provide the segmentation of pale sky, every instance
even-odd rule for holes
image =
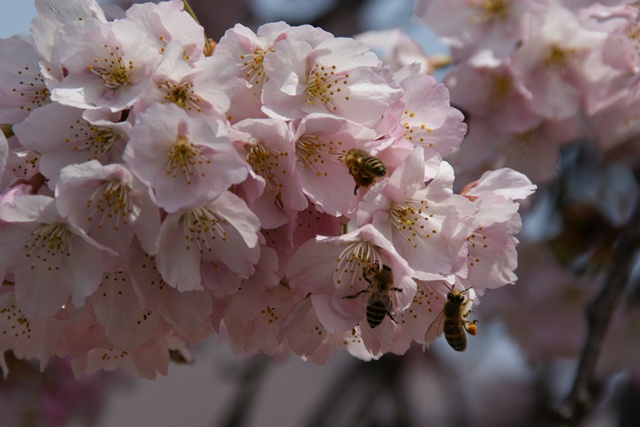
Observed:
[[[32,0],[0,0],[0,38],[6,38],[18,33],[28,33],[31,19],[36,15],[35,8]]]

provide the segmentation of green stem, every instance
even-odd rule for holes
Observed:
[[[184,9],[199,25],[200,23],[195,14],[193,10],[189,4],[187,0],[183,0]]]

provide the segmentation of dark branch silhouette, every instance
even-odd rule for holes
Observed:
[[[566,399],[556,412],[560,426],[577,426],[591,410],[596,403],[599,386],[594,376],[598,360],[613,312],[620,301],[631,274],[636,253],[640,245],[640,200],[638,200],[633,213],[614,251],[614,260],[606,277],[602,290],[587,307],[588,334],[582,351],[573,386]]]

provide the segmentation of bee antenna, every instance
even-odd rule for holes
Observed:
[[[448,290],[449,289],[451,291],[453,291],[453,287],[450,287],[447,282],[443,281],[441,282],[444,283]],[[455,287],[455,282],[454,285]]]

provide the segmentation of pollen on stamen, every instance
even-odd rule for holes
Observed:
[[[206,158],[198,146],[189,141],[184,135],[179,135],[169,151],[166,170],[166,174],[175,177],[182,176],[186,184],[190,185],[195,177],[205,178],[205,170],[200,168],[211,163],[210,159]]]
[[[104,224],[111,222],[113,231],[119,231],[121,224],[126,226],[128,223],[127,217],[132,213],[133,209],[131,198],[129,196],[130,188],[123,185],[119,180],[113,179],[104,183],[98,187],[87,201],[87,208],[92,209],[88,217],[88,221],[92,221],[97,218],[97,227],[102,228]]]
[[[185,246],[187,250],[191,250],[191,243],[194,243],[201,253],[210,252],[213,250],[211,245],[214,241],[218,240],[225,242],[228,240],[226,228],[228,224],[227,220],[216,213],[206,208],[199,207],[187,212],[182,215],[181,220],[183,226],[185,242]]]
[[[340,157],[345,155],[344,150],[340,150],[334,147],[336,145],[342,145],[342,141],[335,141],[322,138],[317,135],[304,135],[295,142],[295,151],[297,163],[303,168],[312,170],[317,177],[326,177],[329,173],[322,168],[326,163],[325,159],[329,160],[334,159],[340,161]]]
[[[354,288],[356,284],[360,284],[364,280],[363,276],[363,272],[368,271],[373,268],[382,268],[382,263],[379,257],[378,251],[376,247],[368,242],[356,241],[349,244],[345,247],[337,260],[336,273],[340,273],[336,279],[336,284],[347,283],[349,287]]]
[[[98,159],[108,152],[115,142],[121,139],[119,135],[109,128],[104,128],[92,125],[88,122],[83,120],[77,120],[68,127],[73,131],[73,135],[66,137],[64,142],[71,145],[72,150],[80,152],[86,152],[86,161]]]
[[[251,166],[255,173],[265,178],[266,183],[268,190],[272,195],[277,196],[285,185],[280,179],[280,175],[286,175],[287,171],[280,164],[279,157],[286,157],[288,153],[270,149],[260,144],[245,144],[244,147],[247,152],[246,158],[247,162]]]
[[[310,106],[317,102],[323,105],[328,109],[336,112],[338,108],[335,102],[337,93],[341,92],[340,88],[336,88],[333,86],[341,83],[347,86],[349,74],[342,75],[336,72],[337,68],[334,64],[331,67],[332,71],[327,72],[325,66],[316,64],[308,75],[307,90],[307,104]],[[344,100],[349,100],[349,96],[345,96]]]

